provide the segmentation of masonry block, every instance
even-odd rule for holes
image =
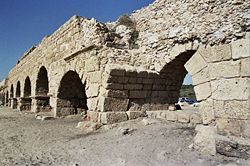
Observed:
[[[110,111],[117,112],[127,111],[128,107],[129,99],[123,99],[115,98],[105,97],[101,97],[100,102],[101,106],[101,110],[102,112],[106,112]]]
[[[243,39],[235,41],[231,43],[232,49],[232,57],[233,59],[237,59],[246,57],[250,57],[250,40],[248,37],[247,39]]]
[[[204,100],[208,98],[210,95],[211,97],[211,87],[210,82],[208,82],[194,86],[194,90],[198,101]]]
[[[250,77],[250,58],[243,58],[245,59],[241,59],[241,76],[246,77]]]
[[[225,78],[239,77],[240,75],[240,62],[239,60],[237,61],[225,61],[214,63],[209,64],[209,69],[210,79],[217,79],[222,77]]]
[[[101,123],[106,124],[111,124],[123,122],[123,121],[127,121],[128,120],[128,116],[127,116],[126,112],[103,112],[101,113],[100,114],[100,119]]]
[[[188,61],[185,65],[185,67],[190,74],[193,75],[195,74],[207,66],[207,64],[205,60],[203,58],[199,52],[196,52]]]
[[[250,86],[249,88],[250,83],[250,79],[246,78],[233,78],[231,79],[223,79],[211,81],[212,98],[216,100],[248,100],[249,95],[250,91]]]
[[[231,47],[231,45],[229,44],[225,44],[223,45],[210,47],[206,48],[202,47],[198,50],[205,60],[205,61],[210,63],[211,62],[219,62],[229,60],[232,58]]]

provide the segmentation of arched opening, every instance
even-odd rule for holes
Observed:
[[[24,87],[24,97],[21,99],[20,104],[20,111],[30,111],[31,109],[31,104],[32,100],[30,96],[31,96],[31,82],[29,77],[27,76],[25,80]]]
[[[14,96],[14,88],[12,83],[10,91],[10,98],[13,98]]]
[[[42,66],[39,71],[38,76],[36,83],[36,95],[43,95],[43,96],[47,95],[48,91],[49,93],[49,89],[48,74],[46,68],[43,66]]]
[[[20,81],[17,82],[16,91],[16,97],[20,97],[21,92],[20,89],[21,89],[20,85]]]
[[[60,84],[57,96],[57,115],[59,116],[63,116],[72,114],[76,114],[84,111],[88,109],[87,106],[87,97],[85,91],[85,84],[83,84],[79,76],[76,72],[72,71],[68,71],[63,77],[60,83]]]
[[[28,76],[25,80],[24,89],[24,97],[30,97],[31,95],[31,82],[29,77]]]
[[[49,101],[50,101],[50,97],[47,95],[49,91],[49,84],[48,77],[48,73],[45,67],[43,66],[39,69],[38,76],[36,82],[35,95],[36,93],[35,99],[36,103],[35,101],[34,111],[37,112],[44,111],[46,112],[51,111]]]
[[[185,106],[189,106],[195,102],[196,98],[194,93],[192,84],[191,79],[191,75],[189,75],[185,67],[184,66],[189,59],[195,54],[195,51],[188,51],[181,53],[173,60],[169,63],[165,65],[165,67],[161,70],[160,75],[161,77],[166,78],[167,82],[166,84],[166,88],[169,98],[169,102],[170,104],[174,104],[178,103],[176,108],[179,109],[189,109],[189,107],[183,107],[185,104]],[[185,85],[187,83],[190,85]],[[181,108],[179,106],[180,104]]]

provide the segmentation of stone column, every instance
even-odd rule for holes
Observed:
[[[10,107],[13,109],[17,109],[17,99],[15,98],[11,98],[10,101]]]

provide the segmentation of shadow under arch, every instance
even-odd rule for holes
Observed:
[[[64,76],[63,76],[60,82],[60,83],[57,96],[57,100],[56,115],[59,116],[63,116],[73,114],[77,114],[85,111],[88,110],[87,103],[87,98],[85,90],[85,83],[83,84],[77,72],[69,70]]]
[[[32,111],[36,112],[47,112],[51,111],[50,102],[50,96],[48,96],[49,88],[48,74],[47,70],[43,65],[39,70],[37,77],[35,91],[35,95],[34,100],[36,101],[35,104],[34,109],[36,109]]]
[[[17,82],[16,91],[16,97],[20,97],[21,93],[21,88],[20,81]]]
[[[31,111],[31,105],[32,101],[31,96],[31,82],[29,76],[27,76],[25,80],[24,87],[24,91],[23,96],[20,101],[20,111]]]

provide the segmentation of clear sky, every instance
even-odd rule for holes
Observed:
[[[95,18],[99,21],[103,22],[114,21],[121,15],[128,13],[146,6],[155,0],[0,0],[0,80],[4,79],[7,75],[10,69],[14,66],[21,55],[33,45],[37,45],[43,37],[52,33],[73,15],[78,15],[90,18]],[[190,83],[187,78],[184,82]]]

